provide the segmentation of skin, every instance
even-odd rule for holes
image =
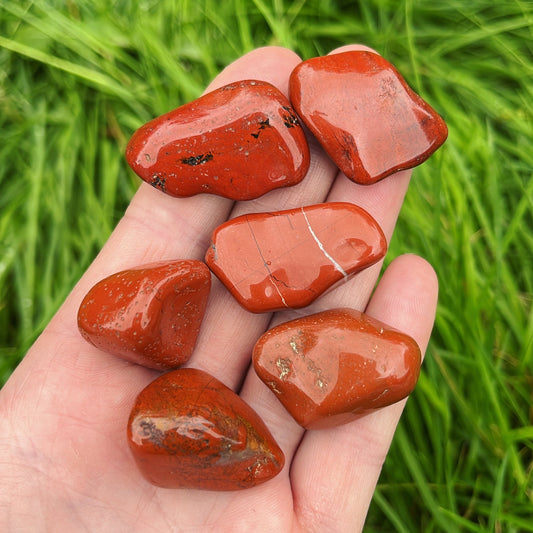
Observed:
[[[431,266],[414,255],[401,256],[391,264],[374,290],[381,265],[373,266],[303,310],[256,316],[241,308],[215,279],[197,347],[187,366],[204,369],[235,390],[259,413],[284,451],[287,464],[275,479],[249,490],[225,493],[159,489],[144,481],[133,463],[126,441],[126,423],[136,395],[159,374],[100,351],[82,339],[75,324],[79,304],[92,285],[109,274],[147,262],[178,258],[203,258],[213,228],[229,218],[249,212],[284,209],[326,201],[350,201],[368,210],[381,226],[389,241],[410,179],[409,170],[370,186],[357,185],[339,174],[316,142],[311,141],[311,168],[305,180],[295,187],[274,191],[254,201],[238,203],[222,198],[204,195],[183,199],[171,198],[143,183],[111,238],[0,392],[0,530],[5,531],[208,531],[352,532],[362,529],[368,507],[404,403],[398,403],[343,426],[323,431],[304,431],[292,419],[270,391],[249,368],[253,344],[268,327],[290,319],[334,307],[354,307],[414,337],[424,353],[432,327],[437,301],[437,278]],[[227,67],[207,90],[244,78],[257,78],[271,82],[287,94],[289,73],[301,60],[290,50],[272,47],[255,50]],[[337,50],[366,49],[358,45]]]

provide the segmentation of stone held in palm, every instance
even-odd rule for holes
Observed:
[[[236,200],[251,200],[277,188],[295,185],[304,179],[309,166],[309,150],[304,132],[287,97],[271,84],[257,80],[243,80],[223,86],[149,122],[137,130],[129,141],[126,151],[126,158],[130,166],[143,180],[171,196],[187,197],[202,193],[209,193]]]
[[[78,311],[78,327],[83,337],[89,342],[104,351],[127,360],[150,368],[165,369],[175,368],[186,362],[193,353],[207,304],[211,283],[211,273],[203,262],[196,260],[175,260],[147,264],[113,274],[102,280],[92,287],[83,300]]]
[[[246,489],[268,481],[281,471],[285,461],[283,453],[259,415],[234,392],[214,377],[203,371],[191,368],[182,368],[164,374],[148,385],[138,396],[130,414],[127,431],[128,442],[134,458],[142,474],[150,483],[161,487],[226,491]]]
[[[213,233],[211,246],[206,253],[205,262],[244,308],[255,313],[307,306],[336,283],[347,280],[356,273],[380,260],[385,254],[387,247],[386,238],[376,221],[363,209],[347,202],[333,202],[274,212],[247,214],[228,221],[217,228]]]
[[[253,365],[258,376],[274,393],[297,422],[306,429],[321,429],[348,423],[370,412],[397,402],[408,396],[415,387],[420,371],[421,353],[416,341],[407,335],[361,312],[342,308],[322,312],[280,324],[265,333],[257,342],[253,351]]]
[[[361,184],[372,184],[400,170],[411,168],[422,163],[443,144],[447,137],[447,126],[435,110],[410,88],[397,70],[380,55],[369,51],[349,51],[310,59],[299,64],[292,72],[290,78],[290,99],[299,116],[308,127],[341,171],[350,179]]]

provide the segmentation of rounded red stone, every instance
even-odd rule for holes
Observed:
[[[102,350],[146,367],[162,369],[174,368],[186,362],[191,356],[195,346],[206,307],[211,283],[211,273],[203,262],[195,260],[178,260],[154,263],[116,273],[98,282],[85,296],[78,311],[78,324],[80,332],[86,340]]]
[[[447,127],[441,117],[419,96],[408,85],[396,69],[380,55],[367,51],[351,51],[310,59],[299,64],[290,75],[290,99],[300,117],[309,128],[341,171],[350,179],[361,184],[371,184],[397,171],[413,167],[422,163],[443,144],[447,137]]]
[[[304,132],[288,100],[277,88],[266,82],[253,80],[244,80],[224,86],[149,122],[136,131],[129,142],[126,151],[126,159],[134,171],[145,181],[169,195],[180,197],[186,197],[202,193],[210,193],[236,200],[247,200],[256,198],[274,189],[298,184],[304,177],[309,167],[309,150]]]
[[[284,464],[284,455],[260,417],[234,392],[212,376],[200,370],[186,368],[169,372],[156,379],[140,393],[131,412],[127,428],[128,441],[135,460],[143,476],[154,485],[169,488],[203,489],[225,491],[249,488],[269,480],[280,472]]]
[[[336,309],[315,314],[279,325],[266,332],[258,341],[253,351],[253,364],[258,376],[276,395],[281,402],[299,424],[308,429],[320,429],[347,423],[371,411],[395,403],[409,395],[415,387],[419,374],[421,362],[421,351],[414,339],[360,312],[349,309]]]
[[[257,213],[240,216],[221,225],[213,233],[211,246],[205,257],[206,263],[242,306],[255,313],[307,306],[336,283],[375,263],[385,255],[387,245],[385,237],[376,221],[364,210],[350,203],[333,202],[269,213]]]

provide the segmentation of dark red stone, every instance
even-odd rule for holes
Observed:
[[[194,260],[179,260],[155,263],[116,273],[97,283],[84,298],[78,312],[78,326],[84,338],[102,350],[146,367],[162,369],[174,368],[186,362],[193,353],[209,296],[211,277],[210,271],[203,262]]]
[[[308,429],[320,429],[347,423],[369,412],[395,403],[409,395],[415,387],[419,374],[421,362],[421,351],[414,339],[360,312],[349,309],[337,309],[319,313],[282,324],[266,332],[258,341],[253,352],[253,362],[256,372],[263,382],[274,392],[285,407],[300,425]]]
[[[307,60],[298,65],[290,75],[290,97],[294,108],[342,172],[350,179],[361,184],[371,184],[399,170],[411,168],[424,162],[447,139],[447,127],[441,117],[419,96],[409,87],[396,69],[382,57],[369,51],[350,51]]]
[[[149,122],[134,133],[126,149],[126,158],[133,170],[145,181],[171,196],[186,197],[202,193],[210,193],[237,200],[249,200],[260,196],[273,189],[297,184],[304,178],[309,166],[309,151],[303,130],[288,100],[277,88],[264,81],[246,80],[226,85]]]
[[[212,376],[200,370],[186,368],[169,372],[156,379],[140,393],[130,415],[127,432],[129,444],[135,460],[143,476],[154,485],[169,488],[203,489],[225,491],[249,488],[269,480],[280,472],[284,464],[284,455],[260,417],[234,392]]]
[[[218,227],[213,233],[212,244],[204,258],[207,264],[244,308],[252,312],[265,312],[288,308],[300,308],[308,305],[324,292],[338,282],[375,263],[385,255],[387,245],[385,237],[375,220],[364,210],[350,203],[333,202],[276,212],[247,214],[231,220]]]

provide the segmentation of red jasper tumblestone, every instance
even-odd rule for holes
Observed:
[[[281,402],[299,424],[308,429],[322,429],[347,423],[371,411],[395,403],[409,395],[415,387],[419,374],[421,362],[421,352],[414,339],[360,312],[349,309],[334,309],[284,323],[269,330],[259,339],[253,351],[253,362],[256,372],[261,379],[277,396]]]
[[[226,491],[249,488],[269,480],[280,472],[284,464],[284,455],[261,418],[235,393],[215,378],[203,371],[190,368],[183,368],[162,375],[146,387],[139,395],[131,412],[127,429],[128,441],[135,460],[143,476],[154,485],[169,488],[181,488]]]
[[[175,368],[186,362],[191,356],[195,346],[207,303],[211,282],[211,273],[203,262],[195,260],[177,260],[149,264],[113,274],[97,283],[85,296],[78,311],[78,328],[85,339],[102,350],[146,367],[161,369]]]
[[[351,51],[309,59],[299,64],[290,75],[290,97],[294,108],[342,172],[350,179],[361,184],[371,184],[399,170],[411,168],[424,162],[447,139],[447,127],[441,117],[419,96],[408,85],[396,69],[380,55],[367,51]]]
[[[213,233],[211,246],[208,250],[205,259],[206,263],[242,306],[255,313],[307,306],[325,291],[338,282],[375,263],[384,256],[387,246],[386,239],[377,223],[366,211],[350,203],[333,202],[275,212],[247,214],[228,221],[217,228]]]
[[[253,80],[244,80],[224,86],[149,122],[136,131],[129,142],[126,151],[126,159],[134,171],[145,181],[171,196],[186,197],[202,193],[210,193],[236,200],[247,200],[256,198],[274,189],[298,184],[304,177],[309,167],[309,150],[304,132],[287,98],[277,88],[266,82]]]

